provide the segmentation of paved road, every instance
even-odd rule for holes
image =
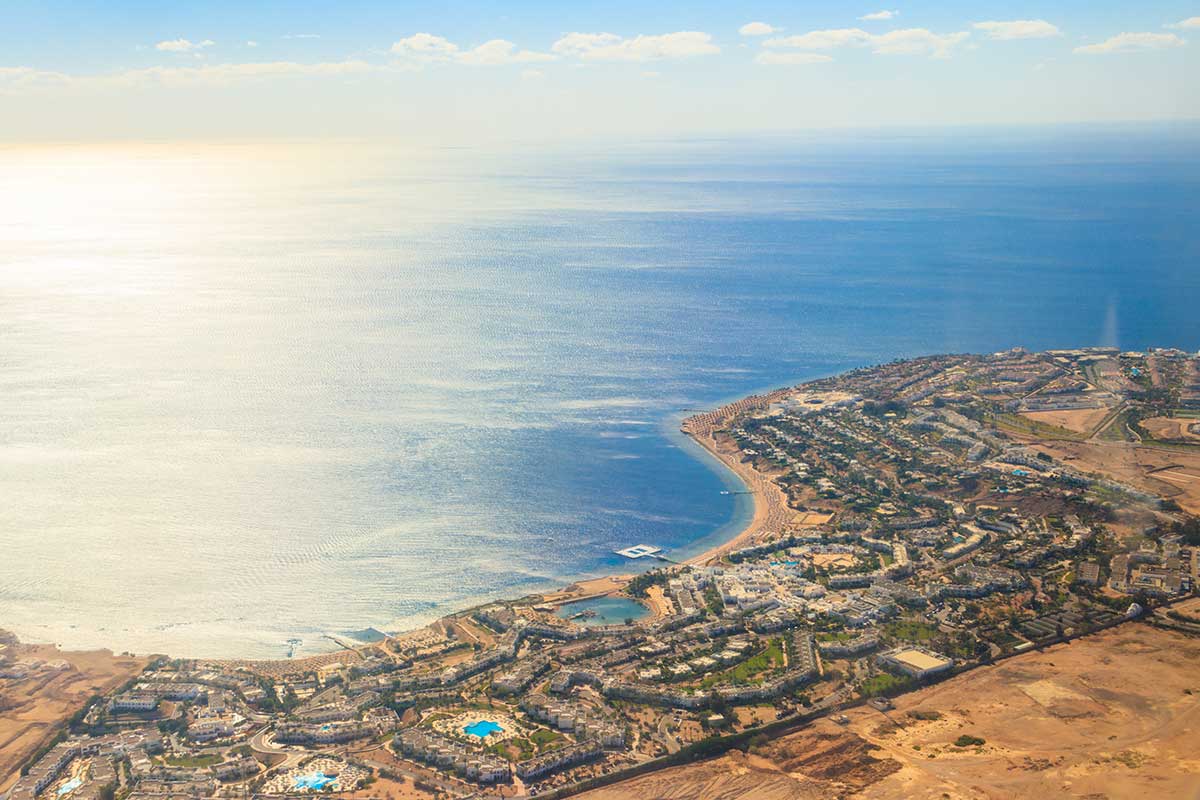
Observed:
[[[268,742],[269,733],[273,732],[271,728],[264,728],[254,735],[249,742],[250,746],[254,751],[268,755],[284,756],[284,760],[271,769],[287,770],[298,764],[309,752],[284,748]]]

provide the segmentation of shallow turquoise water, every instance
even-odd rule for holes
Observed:
[[[628,619],[636,620],[646,616],[649,612],[648,608],[640,603],[628,598],[607,596],[566,604],[560,607],[556,613],[560,618],[571,619],[579,625],[599,625],[622,624]],[[595,616],[575,617],[581,612],[595,612]]]

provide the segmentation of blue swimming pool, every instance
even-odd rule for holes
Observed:
[[[498,724],[492,721],[484,720],[480,720],[464,727],[464,732],[468,734],[482,739],[493,733],[499,733],[503,732],[503,728]]]
[[[73,791],[81,786],[83,782],[80,778],[76,777],[65,783],[58,789],[57,794],[60,797]]]
[[[294,786],[297,789],[308,789],[320,791],[337,780],[336,776],[328,776],[319,770],[307,775],[303,775],[295,777]]]

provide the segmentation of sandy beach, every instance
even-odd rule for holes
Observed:
[[[748,545],[765,536],[782,532],[789,521],[791,514],[785,494],[773,481],[743,460],[740,452],[732,441],[717,435],[733,415],[757,408],[765,408],[791,390],[784,389],[765,395],[754,395],[721,407],[713,411],[691,417],[684,421],[680,429],[740,478],[751,494],[754,505],[754,513],[747,526],[731,538],[686,561],[689,564],[703,564],[714,560],[731,551]]]
[[[704,448],[709,454],[738,476],[750,494],[754,505],[754,513],[744,528],[732,537],[681,563],[696,565],[712,562],[727,553],[784,530],[791,519],[792,513],[785,495],[773,481],[744,461],[734,442],[718,434],[732,416],[756,408],[765,408],[791,390],[783,389],[765,395],[753,395],[683,421],[681,431]],[[621,593],[636,574],[614,573],[575,581],[559,590],[546,593],[542,596],[542,603],[557,605]],[[658,619],[670,613],[670,601],[659,590],[644,600],[650,612],[648,619]],[[272,662],[237,662],[273,674],[281,670],[290,671],[301,663],[308,664],[312,659]],[[349,652],[342,650],[313,657],[321,663],[337,660],[337,656]],[[358,657],[368,646],[360,649],[353,657]]]

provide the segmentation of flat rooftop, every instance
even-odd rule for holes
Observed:
[[[893,658],[898,661],[920,670],[932,669],[945,665],[950,662],[946,659],[932,656],[915,649],[907,649],[894,654]]]

